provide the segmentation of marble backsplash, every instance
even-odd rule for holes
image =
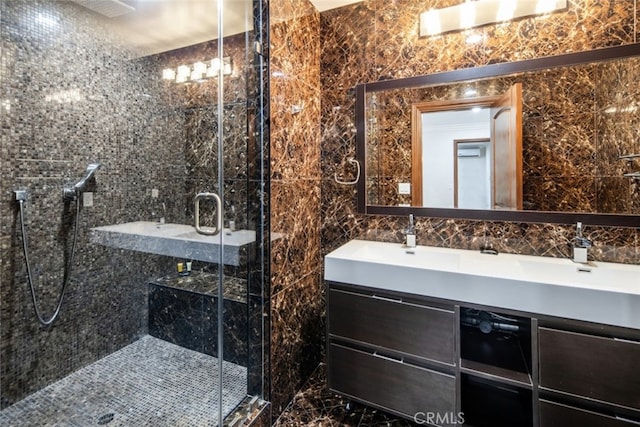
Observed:
[[[336,184],[333,179],[334,173],[348,174],[345,158],[355,157],[354,88],[356,84],[392,78],[398,78],[509,61],[535,58],[634,42],[636,35],[635,0],[623,0],[595,3],[588,0],[571,1],[568,10],[541,18],[526,18],[498,26],[486,26],[477,31],[483,36],[479,43],[467,45],[464,33],[455,33],[433,38],[418,38],[418,14],[432,7],[445,7],[456,2],[425,0],[414,1],[402,0],[391,1],[372,0],[321,13],[322,153],[322,254],[327,253],[354,237],[402,242],[401,230],[406,226],[407,218],[364,215],[356,213],[356,192],[354,187]],[[417,218],[418,244],[458,248],[477,249],[486,237],[501,251],[548,256],[567,256],[575,225],[536,224],[425,218]],[[596,260],[635,263],[640,262],[640,236],[637,229],[587,226],[585,234],[595,242],[590,255]],[[581,169],[576,159],[585,140],[576,140],[574,149],[564,149],[547,131],[545,145],[541,147],[539,162],[546,162],[551,157],[558,158],[558,169]],[[588,200],[592,205],[616,203],[637,210],[637,186],[632,186],[621,200]],[[584,181],[574,177],[561,184],[577,192]],[[544,191],[544,186],[535,186],[536,180],[531,178],[528,191],[533,194]],[[589,147],[588,152],[593,154],[596,147]]]

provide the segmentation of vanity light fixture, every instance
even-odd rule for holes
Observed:
[[[438,9],[430,9],[420,15],[420,36],[432,36],[450,32],[464,30],[481,26],[503,22],[528,16],[542,15],[561,10],[567,10],[567,0],[478,0],[468,1],[454,6]]]
[[[207,61],[199,61],[189,65],[180,65],[175,68],[166,68],[162,70],[162,77],[164,80],[173,81],[176,83],[199,82],[213,78],[217,78],[221,69],[223,75],[232,75],[232,70],[231,57],[224,57],[221,62],[219,58],[215,58]]]

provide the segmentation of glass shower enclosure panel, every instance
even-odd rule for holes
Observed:
[[[0,0],[0,89],[2,134],[0,192],[12,195],[1,202],[0,337],[0,425],[125,425],[184,426],[220,425],[252,390],[264,390],[255,369],[263,355],[260,342],[250,342],[250,317],[262,307],[248,304],[250,272],[261,271],[259,252],[262,229],[261,216],[250,213],[260,202],[251,182],[263,179],[249,171],[249,144],[254,142],[255,99],[259,98],[253,50],[254,1],[91,0]]]

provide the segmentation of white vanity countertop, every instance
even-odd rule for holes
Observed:
[[[325,280],[407,293],[539,314],[640,329],[640,265],[594,262],[587,265],[577,264],[567,259],[508,254],[490,255],[476,251],[420,246],[410,249],[396,243],[353,240],[325,256]]]

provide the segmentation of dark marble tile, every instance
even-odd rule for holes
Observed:
[[[161,277],[152,279],[151,283],[174,289],[193,292],[199,294],[213,296],[217,296],[219,277],[217,273],[216,274],[200,270],[194,270],[188,275],[181,275],[174,273]],[[247,281],[236,277],[224,276],[223,296],[227,300],[242,302],[246,302],[247,298]]]
[[[203,329],[206,321],[203,311],[203,295],[154,285],[150,285],[149,304],[149,334],[153,336],[183,347],[205,353]]]
[[[269,395],[271,377],[270,348],[271,348],[270,331],[271,324],[270,317],[270,310],[271,306],[270,299],[259,295],[249,295],[248,304],[249,313],[248,322],[248,346],[247,353],[248,394],[266,397]]]
[[[218,345],[218,297],[210,293],[203,293],[151,283],[149,299],[149,334],[170,342],[208,355],[219,356]],[[247,367],[248,359],[248,335],[247,309],[246,296],[242,302],[235,299],[224,299],[223,304],[224,309],[223,316],[223,359]],[[197,287],[192,284],[191,288]]]
[[[626,213],[631,211],[632,190],[631,189],[632,181],[628,178],[622,177],[602,177],[597,179],[597,212],[608,213]]]
[[[235,426],[238,419],[244,420],[239,424],[243,426],[262,427],[267,427],[271,425],[270,406],[268,402],[260,399],[254,401],[255,397],[248,395],[237,406],[224,420],[223,427],[227,427],[233,425]],[[255,409],[251,411],[251,409],[255,404]]]
[[[271,341],[270,354],[271,384],[271,402],[274,417],[280,414],[295,392],[310,375],[322,356],[323,349],[324,325],[323,318],[324,309],[323,288],[320,271],[316,270],[313,274],[283,289],[271,297]]]
[[[320,182],[313,180],[296,180],[287,182],[271,181],[271,231],[283,236],[271,243],[271,295],[275,294],[284,288],[303,280],[318,271],[322,262],[320,254],[320,215],[317,207],[320,202]],[[295,208],[292,209],[291,201],[295,201]]]

